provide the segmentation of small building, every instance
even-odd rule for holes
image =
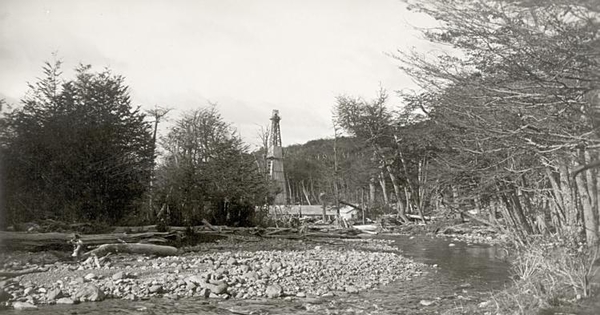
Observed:
[[[276,205],[269,208],[269,212],[274,215],[291,215],[296,216],[300,218],[309,218],[322,219],[323,213],[322,205],[282,205],[280,206]],[[333,208],[328,207],[326,210],[326,220],[329,221],[334,220],[337,215],[337,211]]]
[[[340,217],[346,220],[350,220],[354,219],[355,220],[361,218],[361,213],[359,213],[358,209],[349,206],[345,206],[340,208]]]

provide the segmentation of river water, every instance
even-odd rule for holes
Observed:
[[[432,237],[384,236],[382,238],[394,240],[393,246],[403,255],[414,259],[415,261],[437,266],[436,271],[415,278],[409,282],[396,282],[372,291],[346,296],[311,299],[237,300],[225,300],[187,299],[173,300],[164,298],[141,301],[109,300],[97,303],[85,303],[77,305],[57,305],[40,307],[35,313],[72,315],[81,314],[134,314],[138,315],[159,314],[321,314],[440,314],[445,313],[460,314],[465,304],[474,305],[486,299],[492,290],[499,290],[510,284],[509,275],[509,264],[505,261],[503,249],[487,245],[471,244]],[[8,311],[8,313],[23,314],[23,312]]]

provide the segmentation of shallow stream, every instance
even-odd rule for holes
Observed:
[[[384,236],[382,238],[394,240],[393,246],[403,255],[414,259],[415,261],[437,266],[436,270],[423,276],[418,276],[407,282],[396,282],[372,291],[348,296],[310,299],[298,299],[229,300],[184,299],[174,300],[164,298],[141,301],[109,300],[97,303],[85,303],[77,305],[63,305],[43,306],[31,313],[76,315],[75,314],[247,314],[440,314],[453,310],[452,314],[460,314],[465,304],[473,305],[485,300],[493,290],[499,290],[510,284],[509,275],[509,264],[504,260],[505,254],[502,249],[488,245],[472,244],[430,237]],[[22,314],[30,312],[16,311],[8,311],[4,314]]]

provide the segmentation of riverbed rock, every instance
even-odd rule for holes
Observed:
[[[213,293],[218,295],[222,294],[227,293],[228,285],[226,282],[222,281],[218,281],[214,283],[202,283],[199,285],[203,288],[210,290],[210,293]]]
[[[0,289],[0,303],[3,302],[5,302],[13,298],[13,295],[12,295],[4,290],[5,289]]]
[[[283,292],[283,288],[280,285],[276,284],[272,284],[268,286],[267,287],[265,293],[268,298],[277,298],[281,296]]]
[[[97,275],[93,273],[89,273],[85,275],[84,279],[88,281],[89,281],[93,280],[97,278]]]
[[[345,287],[345,292],[349,293],[350,294],[356,294],[360,291],[359,290],[356,286],[351,285],[349,285]]]
[[[61,289],[60,288],[56,288],[48,291],[46,295],[48,300],[52,301],[63,297],[63,293]]]
[[[436,302],[432,300],[421,300],[419,303],[420,305],[425,306],[429,306],[434,304]]]
[[[29,302],[24,302],[18,301],[13,304],[13,308],[17,310],[32,309],[36,309],[37,307],[37,306]]]
[[[83,286],[79,288],[73,296],[73,300],[78,300],[82,302],[87,301],[101,301],[105,299],[105,294],[99,287],[95,285],[90,283]]]
[[[56,300],[56,304],[63,304],[70,305],[75,304],[75,301],[73,299],[66,297],[62,297],[64,298],[58,298],[60,299]]]
[[[112,279],[115,280],[125,279],[126,277],[126,273],[124,271],[120,271],[112,275]]]
[[[149,291],[151,293],[161,293],[163,292],[163,288],[162,285],[159,285],[158,284],[150,286]]]

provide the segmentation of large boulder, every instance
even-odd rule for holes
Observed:
[[[48,300],[53,301],[62,298],[64,295],[60,288],[56,288],[49,290],[46,294]]]
[[[268,298],[276,298],[280,297],[283,293],[283,289],[280,285],[276,284],[271,284],[266,288],[266,292],[265,293]]]
[[[28,302],[22,302],[18,301],[13,304],[13,308],[19,310],[30,309],[34,309],[38,307],[33,304]]]
[[[89,301],[101,301],[105,299],[105,294],[100,288],[95,285],[90,283],[83,286],[78,289],[76,293],[72,297],[75,301],[79,300],[80,302]]]

